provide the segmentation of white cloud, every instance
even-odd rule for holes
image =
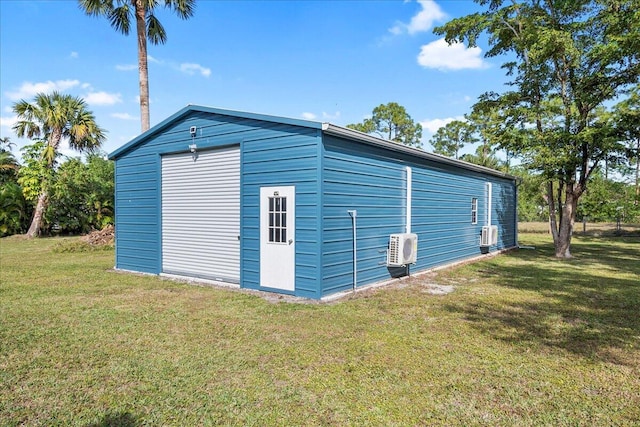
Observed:
[[[192,63],[183,63],[178,66],[180,71],[189,75],[194,75],[195,73],[199,73],[205,77],[209,77],[211,73],[211,69],[201,66],[200,64]]]
[[[115,66],[116,70],[121,71],[129,71],[136,70],[138,69],[138,65],[134,64],[119,64]]]
[[[122,102],[121,93],[109,93],[102,91],[99,92],[91,92],[84,96],[84,100],[90,105],[113,105]]]
[[[434,23],[443,20],[447,15],[442,10],[439,5],[432,0],[417,0],[421,7],[417,14],[412,17],[409,23],[398,22],[388,31],[394,35],[399,35],[404,33],[413,34],[429,31],[433,27]]]
[[[72,51],[69,56],[70,58],[75,59],[79,57],[79,56],[78,52],[74,51]]]
[[[203,66],[197,63],[191,63],[187,62],[178,64],[177,62],[160,60],[148,55],[147,58],[148,62],[170,67],[188,75],[200,74],[204,77],[209,77],[211,74],[211,69]],[[138,64],[118,64],[114,67],[119,71],[131,71],[138,70]]]
[[[334,112],[336,113],[330,114],[332,113],[323,112],[322,115],[323,120],[336,120],[340,118],[341,114],[341,112],[339,111]]]
[[[128,113],[112,113],[111,116],[112,117],[123,120],[139,120],[139,118],[131,115]]]
[[[478,69],[487,68],[488,64],[484,62],[481,56],[482,51],[479,47],[467,48],[461,43],[454,43],[450,45],[443,38],[433,42],[423,45],[417,59],[418,64],[426,68],[434,68],[442,71],[449,70],[472,69]]]
[[[429,120],[421,121],[420,123],[422,128],[433,134],[440,128],[445,126],[449,123],[458,120],[464,121],[465,120],[464,116],[459,116],[455,117],[450,117],[441,119],[439,118]]]
[[[77,80],[66,79],[68,80],[63,80],[40,82],[35,83],[29,82],[24,82],[17,91],[6,92],[6,96],[13,101],[32,97],[39,93],[49,93],[55,91],[59,91],[61,92],[79,85],[81,83]]]
[[[318,117],[313,113],[309,112],[303,112],[301,115],[304,119],[309,120],[314,120]]]
[[[17,117],[15,116],[10,116],[8,117],[0,117],[0,127],[5,128],[11,129],[11,128],[17,121]]]

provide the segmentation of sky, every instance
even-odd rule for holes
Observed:
[[[432,32],[433,28],[454,18],[478,11],[477,4],[466,0],[350,1],[293,0],[235,1],[197,0],[194,17],[183,21],[170,11],[160,8],[157,15],[167,31],[167,44],[148,46],[151,125],[157,124],[189,104],[327,122],[342,126],[363,121],[377,105],[396,102],[405,107],[412,119],[423,125],[423,149],[430,150],[428,140],[437,128],[468,113],[479,95],[488,91],[504,91],[506,78],[499,58],[485,58],[486,41],[480,40],[478,47],[469,49],[461,45],[450,46]],[[75,0],[0,0],[0,135],[17,144],[13,151],[19,157],[19,148],[30,141],[17,138],[11,129],[16,119],[11,106],[21,99],[32,101],[36,93],[57,91],[82,97],[108,135],[102,149],[108,154],[140,134],[140,117],[138,97],[137,46],[134,32],[126,36],[113,29],[105,18],[86,16]],[[66,155],[75,155],[64,143],[60,150]]]

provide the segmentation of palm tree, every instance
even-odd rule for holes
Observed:
[[[4,184],[5,182],[14,181],[18,170],[19,170],[19,165],[14,155],[11,152],[11,148],[16,144],[11,143],[9,137],[0,138],[0,184]]]
[[[90,152],[99,148],[105,138],[105,131],[98,126],[92,112],[88,110],[85,101],[80,98],[54,92],[50,95],[41,93],[36,95],[33,103],[21,100],[13,105],[13,110],[19,119],[13,127],[17,136],[31,138],[44,136],[46,143],[43,155],[48,169],[53,169],[61,140],[67,137],[70,148],[83,152]],[[46,184],[43,182],[34,213],[32,222],[27,233],[27,237],[34,237],[40,234],[44,212],[48,203],[48,192]]]
[[[5,151],[9,151],[11,150],[12,146],[15,146],[15,144],[11,142],[9,137],[3,137],[1,138],[0,139],[0,150]]]
[[[196,0],[79,0],[80,8],[89,16],[103,16],[107,18],[113,28],[125,35],[129,34],[132,18],[135,19],[138,47],[139,88],[140,92],[141,128],[143,133],[150,128],[149,102],[148,68],[147,53],[147,40],[156,45],[166,43],[167,36],[164,28],[154,14],[154,10],[163,3],[165,7],[171,9],[182,19],[187,19],[193,15]]]
[[[12,181],[0,184],[0,237],[20,233],[23,229],[24,222],[26,218],[28,210],[26,202],[20,186],[16,183]]]
[[[0,149],[0,184],[11,181],[14,181],[18,170],[19,170],[19,165],[15,157],[11,152]]]

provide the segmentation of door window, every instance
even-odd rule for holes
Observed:
[[[287,197],[269,197],[269,207],[268,211],[269,219],[269,233],[268,241],[271,243],[287,243]]]

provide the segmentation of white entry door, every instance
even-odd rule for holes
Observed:
[[[280,187],[261,187],[260,192],[260,286],[291,291],[295,291],[295,186],[282,186]]]

